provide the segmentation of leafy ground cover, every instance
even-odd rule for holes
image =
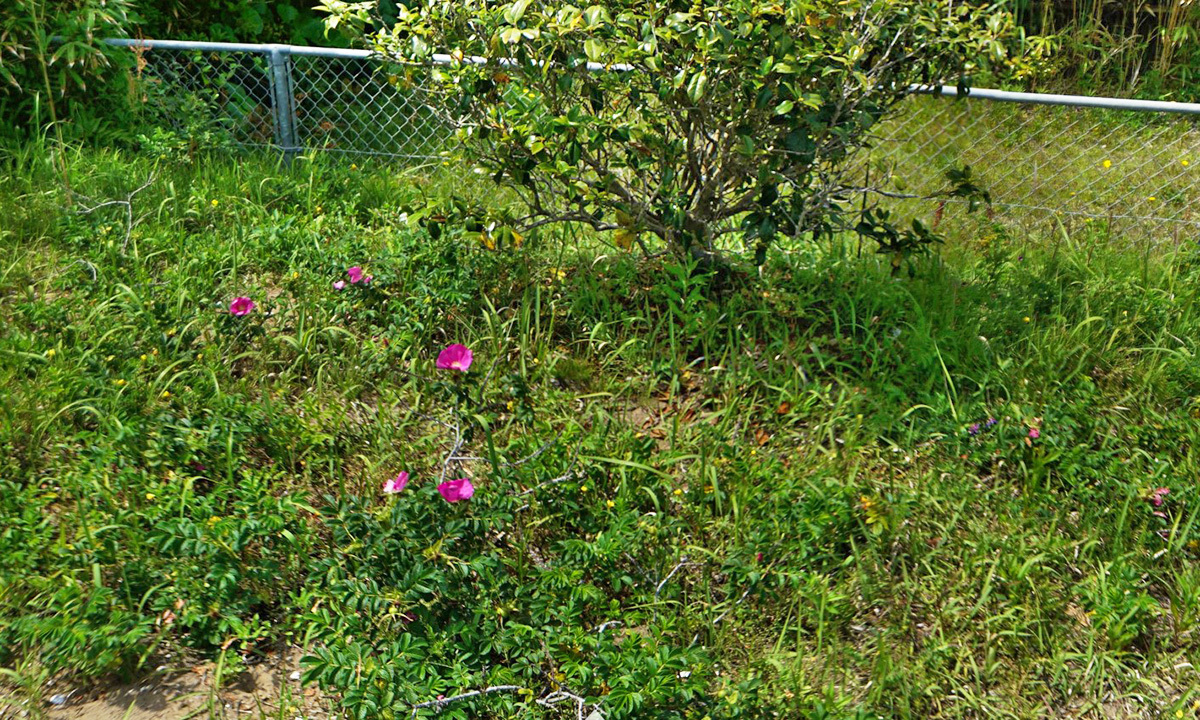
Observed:
[[[386,169],[303,159],[287,170],[259,157],[163,165],[113,152],[81,152],[69,161],[78,198],[68,205],[55,168],[33,149],[8,151],[0,183],[0,660],[13,708],[41,714],[49,687],[173,673],[191,661],[214,661],[230,675],[282,645],[301,648],[305,682],[320,687],[346,717],[576,717],[579,702],[609,718],[1194,717],[1200,593],[1198,506],[1200,251],[1191,243],[1134,254],[1112,250],[1099,228],[1024,238],[991,226],[956,239],[900,277],[853,239],[774,254],[757,279],[715,291],[693,267],[616,252],[591,238],[544,234],[495,250],[461,228],[430,236],[406,209],[437,205],[443,185]],[[217,694],[203,709],[223,714]]]

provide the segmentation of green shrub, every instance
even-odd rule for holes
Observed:
[[[112,119],[128,116],[129,89],[115,69],[132,65],[132,58],[126,50],[107,47],[101,43],[102,38],[125,36],[130,23],[131,0],[73,0],[67,3],[48,0],[13,0],[0,8],[0,82],[0,120],[6,127],[2,133],[19,137],[36,136],[44,125],[52,122],[60,137],[113,139],[129,129]],[[60,123],[68,126],[65,133]]]
[[[523,199],[529,209],[500,214],[483,223],[510,232],[557,222],[582,223],[600,231],[613,231],[612,243],[627,250],[647,233],[706,263],[719,259],[721,237],[735,232],[761,258],[776,236],[822,235],[853,227],[878,239],[887,250],[904,253],[932,240],[923,226],[897,231],[883,212],[862,214],[850,192],[849,162],[873,126],[918,83],[964,84],[973,73],[1007,62],[1012,18],[989,4],[936,0],[877,3],[814,0],[783,5],[750,0],[685,4],[633,0],[583,7],[535,3],[456,2],[400,6],[394,22],[379,15],[380,3],[326,0],[330,28],[352,26],[367,33],[369,43],[404,61],[427,62],[433,52],[451,53],[455,61],[433,72],[455,98],[450,111],[462,129],[471,158]],[[968,174],[953,177],[957,194],[979,196]]]

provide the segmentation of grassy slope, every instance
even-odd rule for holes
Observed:
[[[560,683],[603,704],[610,717],[855,717],[1158,717],[1194,703],[1200,595],[1198,504],[1200,257],[1193,246],[1153,256],[1112,253],[1082,233],[1043,241],[993,233],[958,240],[903,280],[847,247],[810,248],[773,259],[760,284],[715,301],[685,271],[541,238],[519,251],[488,252],[461,236],[434,241],[404,224],[396,206],[417,196],[414,185],[379,171],[300,162],[290,173],[255,160],[164,169],[132,205],[136,225],[126,242],[121,206],[77,216],[63,210],[52,171],[31,153],[14,159],[0,181],[0,656],[22,681],[62,671],[85,677],[146,670],[152,651],[185,648],[231,661],[282,638],[315,649],[310,674],[363,716],[484,685],[512,683],[532,689],[454,705],[449,715],[515,716]],[[121,197],[151,172],[138,158],[88,153],[74,159],[76,187],[95,198]],[[457,429],[468,433],[462,452],[479,492],[467,505],[443,505],[432,490]],[[465,342],[477,352],[471,378],[448,380],[431,363],[446,343]],[[373,287],[335,292],[330,283],[355,263],[375,274]],[[378,486],[402,468],[415,478],[397,500],[381,498]],[[260,303],[245,320],[222,311],[241,293]],[[1160,508],[1147,499],[1156,487],[1171,488]]]

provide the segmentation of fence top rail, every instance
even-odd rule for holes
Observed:
[[[971,98],[1003,102],[1132,111],[1200,115],[1200,103],[1190,103],[1054,94],[1015,92],[983,88],[971,88],[964,95]],[[377,53],[367,50],[273,44],[262,44],[146,39],[114,39],[105,39],[106,44],[124,47],[211,52],[247,52],[275,55],[353,59],[383,58]],[[959,97],[960,93],[955,86],[928,86],[914,85],[910,89],[914,93]],[[601,63],[588,62],[588,69],[595,71],[608,69],[623,70],[632,69],[626,65],[607,66]],[[448,54],[435,54],[432,58],[433,64],[449,64],[454,61]],[[465,60],[482,65],[487,62],[486,58],[472,57]],[[500,59],[501,64],[513,64],[513,59]]]
[[[245,52],[265,54],[282,54],[290,56],[334,58],[339,59],[376,59],[385,60],[389,58],[374,51],[364,50],[278,44],[263,44],[144,39],[105,39],[105,43],[113,46],[137,48],[210,52]],[[589,71],[618,70],[631,70],[629,65],[607,65],[603,63],[587,62]],[[449,65],[456,61],[448,54],[434,53],[431,58],[433,65]],[[488,57],[471,56],[461,60],[470,63],[480,65],[488,63]],[[505,66],[515,65],[516,61],[510,58],[500,58],[498,63]]]
[[[1063,106],[1070,107],[1200,115],[1200,103],[1173,102],[1072,95],[1016,92],[982,88],[972,88],[961,94],[955,86],[912,86],[910,90],[917,93],[955,97],[962,97],[1014,103]]]

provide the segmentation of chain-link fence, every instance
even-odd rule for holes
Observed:
[[[274,148],[290,156],[312,149],[331,152],[422,160],[437,158],[449,147],[453,131],[437,117],[436,108],[445,107],[443,99],[433,95],[427,69],[391,64],[364,51],[287,46],[147,40],[108,42],[129,47],[136,57],[136,85],[148,114],[196,145],[212,147],[224,145]]]
[[[865,162],[865,185],[884,191],[873,195],[897,212],[935,225],[967,221],[964,205],[927,199],[946,187],[945,170],[970,165],[977,184],[991,192],[993,208],[978,216],[1028,230],[1071,231],[1086,226],[1097,232],[1155,241],[1198,239],[1200,228],[1200,105],[1037,95],[974,90],[970,99],[915,96],[877,130],[877,139]],[[136,54],[139,84],[147,106],[193,143],[224,141],[232,145],[275,147],[289,156],[309,150],[430,162],[442,159],[454,142],[453,130],[441,117],[451,99],[439,95],[429,76],[435,70],[389,63],[365,51],[305,47],[146,40],[116,40]]]
[[[945,187],[944,170],[971,166],[975,183],[990,191],[995,218],[1022,229],[1056,232],[1086,229],[1097,234],[1158,241],[1200,238],[1200,110],[1200,106],[1177,103],[1126,103],[1095,98],[1054,97],[1061,105],[1037,104],[1038,95],[975,91],[1005,100],[976,97],[966,99],[920,96],[908,99],[898,114],[881,127],[869,168],[879,176],[892,175],[891,196],[928,196]],[[917,198],[890,197],[891,203],[905,213],[939,222],[965,219],[961,205],[949,211],[940,204]]]

